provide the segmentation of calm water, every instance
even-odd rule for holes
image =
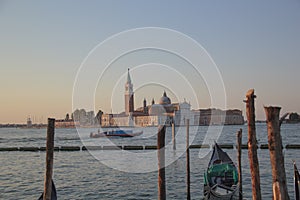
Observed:
[[[54,179],[57,189],[59,199],[157,199],[157,172],[141,173],[128,173],[113,169],[103,164],[92,156],[88,151],[77,151],[73,152],[55,152],[54,169]],[[45,164],[45,152],[0,152],[0,199],[37,199],[43,190],[43,183]],[[0,130],[0,147],[27,146],[34,146],[38,147],[45,146],[46,129],[0,129]],[[185,156],[183,155],[175,162],[166,168],[167,188],[167,195],[168,199],[183,199],[186,197],[185,188]],[[80,129],[80,137],[75,129],[56,129],[55,136],[55,146],[69,146],[73,145],[80,146],[84,144],[93,145],[107,145],[102,139],[90,139],[88,134],[96,129]],[[191,193],[192,199],[201,199],[203,188],[203,174],[208,163],[211,153],[203,158],[199,158],[199,149],[191,149],[190,153],[191,165]],[[261,185],[263,199],[271,199],[272,189],[272,180],[269,156],[269,150],[258,150],[260,167]],[[156,145],[156,140],[155,133],[157,129],[152,127],[143,129],[144,135],[133,138],[124,138],[112,139],[111,142],[117,145]],[[300,166],[300,150],[284,150],[288,189],[292,200],[293,198],[293,172],[292,159]],[[247,142],[247,130],[246,126],[225,126],[219,138],[210,138],[210,141],[214,139],[221,143],[235,143],[237,130],[243,128],[243,143]],[[300,125],[287,125],[283,124],[281,132],[284,145],[294,143],[300,144]],[[251,181],[247,151],[243,150],[242,160],[243,166],[243,187],[246,199],[251,199]],[[191,127],[190,130],[193,144],[201,144],[207,131],[207,127]],[[257,124],[257,136],[260,144],[267,144],[267,130],[265,124]],[[231,157],[236,163],[236,149],[225,149]],[[168,127],[166,136],[167,143],[170,141],[171,131]],[[178,145],[184,144],[184,141],[177,140]],[[105,151],[108,156],[112,151]],[[178,134],[185,134],[182,130]],[[135,163],[131,166],[134,170]],[[114,160],[113,156],[110,160]]]

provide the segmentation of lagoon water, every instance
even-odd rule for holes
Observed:
[[[146,163],[133,163],[129,160],[123,161],[130,172],[124,172],[106,165],[101,158],[95,159],[94,154],[98,152],[81,151],[65,152],[60,151],[54,153],[54,180],[57,189],[58,199],[157,199],[157,171],[141,173],[135,173],[135,168],[148,167]],[[45,166],[45,152],[15,152],[0,152],[0,199],[38,199],[43,189],[43,182]],[[89,139],[89,133],[98,129],[80,129],[78,134],[77,129],[56,129],[55,136],[55,146],[112,145],[156,145],[156,127],[143,128],[143,135],[132,138],[115,138],[109,140],[109,144],[103,138]],[[41,147],[45,146],[46,129],[25,129],[1,128],[0,133],[0,147]],[[180,157],[166,167],[167,199],[186,199],[185,178],[185,154],[181,155],[178,151],[173,153]],[[199,149],[190,149],[191,171],[191,199],[201,199],[203,195],[203,174],[207,166],[211,153],[199,156]],[[269,151],[264,149],[258,149],[261,185],[263,199],[272,199],[272,180]],[[243,132],[243,143],[247,143],[247,126],[224,126],[220,136],[215,135],[208,138],[210,142],[214,140],[220,143],[227,143],[236,144],[236,132],[241,128]],[[300,150],[284,149],[286,174],[290,198],[294,199],[292,159],[300,166]],[[282,124],[281,131],[283,145],[290,144],[300,144],[300,124]],[[245,199],[252,199],[251,192],[251,181],[247,150],[242,150],[243,189]],[[207,127],[192,127],[190,128],[191,144],[201,144],[206,136]],[[265,124],[257,124],[257,137],[259,144],[267,144],[267,129]],[[97,151],[106,154],[105,159],[109,159],[112,164],[118,163],[115,153],[122,151]],[[236,164],[237,158],[235,149],[224,149]],[[171,137],[171,128],[167,127],[166,143],[170,145]],[[178,138],[177,146],[184,145],[185,141]],[[178,135],[185,135],[185,128],[177,131]],[[130,151],[137,155],[144,151]],[[215,130],[221,127],[211,127]]]

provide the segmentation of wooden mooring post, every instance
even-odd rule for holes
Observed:
[[[190,200],[191,199],[190,190],[190,163],[189,146],[189,119],[187,119],[186,122],[186,174],[187,178],[186,176],[187,181],[186,179],[187,189],[187,200]]]
[[[256,97],[254,94],[254,89],[250,89],[247,93],[245,103],[246,101],[246,111],[248,126],[248,154],[250,166],[252,185],[252,199],[255,200],[261,200],[260,176],[259,169],[259,164],[257,154],[257,147],[258,149],[256,136],[255,117],[255,106],[254,101]]]
[[[175,124],[173,121],[172,126],[172,138],[173,150],[176,150],[176,144],[175,131]]]
[[[242,200],[243,196],[242,198],[243,193],[242,186],[242,174],[241,157],[242,153],[241,149],[242,139],[242,129],[240,129],[237,133],[237,150],[238,162],[238,166],[239,182],[239,200]]]
[[[271,107],[264,107],[265,112],[266,114],[266,118],[268,133],[268,144],[270,155],[270,159],[272,168],[273,186],[273,199],[276,200],[289,200],[288,190],[287,189],[286,176],[284,162],[284,157],[282,151],[282,139],[280,133],[280,125],[281,123],[279,119],[280,109],[282,108],[278,107],[274,107],[270,106]]]
[[[158,200],[165,200],[166,198],[166,191],[165,172],[165,125],[160,125],[158,129],[157,142],[157,146],[158,164]]]
[[[52,184],[53,165],[53,161],[54,143],[54,136],[55,130],[54,132],[55,126],[55,119],[49,118],[48,119],[47,135],[46,148],[46,169],[44,181],[44,191],[43,200],[51,200]]]

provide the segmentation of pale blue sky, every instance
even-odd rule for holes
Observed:
[[[25,122],[27,116],[34,116],[37,122],[43,121],[48,117],[62,118],[68,112],[72,111],[72,94],[74,79],[82,61],[95,46],[112,35],[128,29],[153,26],[177,30],[193,38],[205,48],[218,66],[224,81],[227,97],[227,108],[237,108],[245,110],[245,106],[242,101],[248,89],[255,88],[257,97],[257,119],[265,119],[262,105],[282,105],[282,113],[293,111],[300,112],[299,76],[300,72],[300,1],[186,1],[62,1],[0,1],[0,61],[1,71],[0,88],[2,93],[0,101],[0,123],[17,122]],[[98,108],[110,112],[109,105],[103,104]],[[152,91],[151,96],[159,97],[163,91]],[[140,100],[145,98],[137,95],[136,106],[142,105]],[[210,103],[203,100],[199,107],[206,107]],[[123,98],[118,106],[123,106]],[[150,101],[152,97],[145,97]]]

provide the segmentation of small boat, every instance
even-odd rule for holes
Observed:
[[[295,163],[294,161],[294,183],[295,195],[295,199],[298,200],[300,199],[300,187],[299,189],[300,183],[300,177],[299,172]]]
[[[52,185],[51,196],[51,200],[57,200],[57,194],[55,186],[53,180],[52,181]],[[43,200],[44,195],[44,191],[41,196],[40,196],[38,200]]]
[[[236,167],[231,159],[226,152],[225,152],[219,147],[216,142],[213,149],[213,153],[209,162],[207,170],[204,175],[204,200],[216,200],[220,199],[225,200],[239,200],[239,189],[238,172]]]
[[[115,130],[100,132],[98,129],[98,133],[95,133],[91,132],[90,134],[90,138],[94,138],[107,137],[132,137],[141,135],[144,132],[142,131],[134,132],[131,130]]]

